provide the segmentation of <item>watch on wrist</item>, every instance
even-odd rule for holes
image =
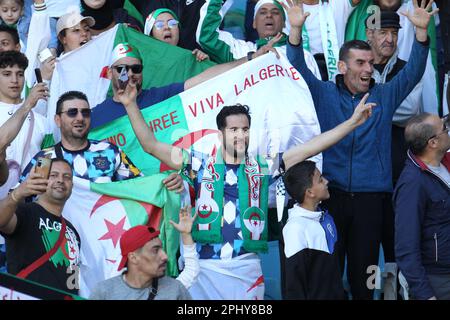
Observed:
[[[256,52],[252,51],[249,51],[247,54],[247,60],[249,61],[253,59],[252,55]]]

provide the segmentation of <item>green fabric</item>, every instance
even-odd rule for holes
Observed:
[[[195,56],[188,50],[162,42],[147,36],[140,32],[121,24],[117,30],[114,47],[118,44],[127,42],[134,48],[138,50],[143,60],[144,69],[143,72],[143,88],[158,87],[167,85],[177,82],[183,82],[216,64],[208,60],[197,62]],[[113,96],[111,86],[108,92],[108,96]]]
[[[250,252],[267,252],[268,248],[267,244],[268,236],[268,186],[269,182],[267,174],[267,164],[262,157],[257,157],[256,160],[260,168],[251,167],[248,161],[243,161],[238,169],[238,190],[241,228],[243,241],[243,247]],[[195,241],[201,243],[223,243],[222,231],[223,219],[223,210],[225,165],[223,159],[220,149],[216,154],[212,154],[209,159],[204,170],[200,188],[200,192],[197,196],[196,202],[198,210],[198,217],[194,223],[192,235]],[[250,219],[254,216],[259,217],[261,222],[265,224],[259,240],[252,240],[250,231],[246,226],[244,219]],[[256,185],[260,187],[257,196],[258,206],[252,206],[250,202],[250,195],[249,191],[253,188],[249,185],[250,181],[256,181]],[[199,228],[200,225],[209,227]],[[193,208],[193,213],[195,213],[196,208]]]
[[[179,246],[179,232],[168,222],[171,220],[178,222],[180,206],[180,197],[177,193],[170,191],[163,185],[162,180],[166,178],[171,172],[165,172],[159,174],[110,183],[91,183],[91,190],[95,192],[123,199],[127,199],[149,203],[155,206],[162,208],[162,215],[160,227],[160,238],[163,244],[163,248],[166,252],[168,256],[168,261],[166,274],[170,276],[178,276],[178,270],[176,256]],[[135,224],[143,221],[134,220]]]
[[[210,57],[214,61],[218,63],[224,63],[234,61],[235,59],[232,52],[232,44],[219,39],[219,34],[217,30],[220,26],[222,22],[222,18],[219,13],[222,7],[222,0],[211,0],[208,5],[206,14],[203,21],[201,17],[199,23],[201,29],[200,30],[199,44],[202,48]]]
[[[55,143],[54,139],[53,134],[46,134],[41,144],[41,150],[51,147],[55,144]]]
[[[267,44],[270,40],[274,38],[273,36],[257,40],[256,43],[258,49],[263,46]],[[273,47],[280,47],[286,45],[287,39],[287,35],[283,33],[282,32],[282,37],[278,42],[273,45]]]
[[[129,15],[136,19],[137,20],[143,25],[145,24],[145,20],[144,18],[136,8],[129,0],[125,0],[124,5],[124,9],[126,9]]]
[[[161,8],[156,10],[155,10],[152,16],[155,20],[156,20],[158,16],[162,13],[167,12],[165,13],[170,13],[175,19],[175,20],[179,21],[179,19],[177,15],[171,10],[167,8]]]
[[[88,137],[95,140],[100,140],[107,139],[111,142],[117,144],[125,153],[134,164],[138,168],[142,171],[144,175],[152,175],[160,172],[161,162],[143,150],[141,145],[136,137],[129,120],[128,115],[125,115],[91,131]],[[165,143],[172,144],[180,138],[189,133],[182,102],[180,96],[176,95],[160,103],[141,109],[142,115],[147,123],[154,121],[167,121],[171,125],[163,130],[156,130],[155,135],[157,140]]]

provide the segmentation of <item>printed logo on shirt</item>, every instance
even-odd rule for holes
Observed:
[[[188,6],[194,2],[196,0],[186,0],[186,6]]]

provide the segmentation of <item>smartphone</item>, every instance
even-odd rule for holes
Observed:
[[[41,83],[43,82],[41,72],[39,68],[36,68],[35,71],[36,79],[37,83]]]
[[[53,57],[53,55],[50,49],[46,48],[45,49],[38,53],[38,58],[41,63],[42,63],[48,59],[48,58]]]
[[[127,85],[129,80],[128,76],[128,72],[127,72],[126,68],[122,68],[122,69],[119,76],[118,81],[119,89],[124,90],[126,90],[125,89]]]
[[[50,171],[51,163],[51,159],[43,157],[38,157],[36,166],[35,167],[35,173],[37,173],[41,175],[44,179],[48,179]]]

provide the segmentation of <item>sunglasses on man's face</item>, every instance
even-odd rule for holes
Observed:
[[[154,24],[154,26],[156,29],[157,30],[162,30],[164,28],[165,22],[165,21],[160,20],[156,20]],[[178,24],[179,23],[178,21],[174,19],[171,19],[167,21],[168,28],[169,27],[171,29],[175,28]]]
[[[78,112],[80,112],[84,118],[90,118],[91,114],[91,109],[89,108],[77,109],[79,108],[69,108],[68,110],[59,112],[59,114],[66,113],[68,117],[73,118],[74,118],[77,116]]]
[[[143,65],[141,64],[127,65],[123,64],[121,65],[113,66],[114,69],[119,73],[121,73],[124,68],[125,68],[128,73],[131,68],[131,71],[135,74],[139,74],[141,73],[143,69]]]

